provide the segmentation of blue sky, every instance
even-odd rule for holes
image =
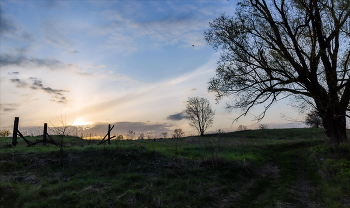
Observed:
[[[205,42],[203,33],[209,28],[209,23],[222,13],[234,14],[236,1],[218,0],[213,1],[191,0],[149,1],[145,0],[133,1],[124,0],[116,1],[38,1],[1,0],[0,60],[1,72],[1,128],[11,128],[15,115],[20,117],[20,126],[42,126],[43,123],[58,122],[57,116],[65,115],[67,122],[74,121],[75,125],[84,124],[125,122],[161,126],[161,131],[182,128],[189,134],[195,134],[194,130],[190,128],[186,120],[171,120],[167,118],[182,112],[185,108],[187,97],[198,96],[208,98],[216,112],[213,126],[208,131],[220,129],[228,130],[235,129],[240,124],[254,127],[258,125],[251,115],[232,123],[233,119],[239,114],[239,110],[229,113],[224,109],[228,98],[215,105],[215,95],[207,92],[207,83],[215,74],[215,67],[220,54]],[[278,128],[289,122],[281,118],[281,113],[294,118],[299,116],[293,108],[281,102],[273,108],[262,122]],[[259,106],[251,112],[259,114]]]

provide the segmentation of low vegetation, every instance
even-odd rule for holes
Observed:
[[[244,130],[237,132],[213,134],[202,137],[192,137],[144,140],[112,140],[112,145],[96,145],[98,141],[81,139],[77,137],[64,137],[63,155],[60,148],[50,144],[45,146],[41,144],[28,148],[22,140],[15,148],[11,146],[11,138],[0,137],[0,207],[288,207],[350,207],[350,145],[346,143],[336,146],[327,144],[322,129],[312,128],[308,129],[272,129]],[[32,142],[40,137],[28,137]]]

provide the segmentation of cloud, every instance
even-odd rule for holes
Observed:
[[[60,21],[43,21],[41,24],[41,28],[45,38],[46,38],[47,42],[57,47],[72,47],[73,45],[70,40],[67,39],[64,35],[65,28],[54,23]]]
[[[191,72],[182,75],[178,77],[167,80],[162,80],[158,82],[150,84],[142,83],[138,85],[133,85],[129,90],[123,91],[107,91],[99,94],[100,96],[104,95],[109,96],[108,99],[101,99],[97,101],[84,103],[84,109],[78,109],[74,110],[75,115],[85,114],[89,116],[98,116],[101,121],[105,121],[106,118],[113,119],[112,115],[114,114],[118,115],[119,119],[133,119],[134,122],[141,117],[145,119],[152,118],[158,120],[164,120],[174,112],[178,113],[182,111],[184,103],[182,102],[188,98],[186,97],[198,96],[205,97],[212,96],[207,94],[207,85],[206,80],[215,75],[214,69],[216,65],[217,57],[219,57],[219,53],[212,56],[209,61],[197,69]],[[190,89],[196,87],[198,91],[190,91]],[[116,86],[110,89],[118,89]],[[158,112],[164,112],[163,116]],[[167,119],[176,118],[178,117],[170,117]],[[96,109],[100,109],[97,114]],[[113,96],[108,95],[113,94]],[[114,112],[113,114],[109,113]]]
[[[93,68],[102,68],[106,67],[106,65],[100,64],[98,65],[90,65],[86,67]]]
[[[103,46],[104,48],[116,50],[122,52],[124,53],[122,54],[128,54],[137,51],[139,47],[138,47],[136,43],[135,38],[129,35],[125,35],[118,32],[112,32],[107,39],[105,44]]]
[[[79,72],[74,72],[77,74],[83,76],[90,76],[95,75],[93,73]]]
[[[14,79],[10,79],[10,81],[17,84],[16,86],[20,88],[23,88],[27,86],[27,83],[23,81],[21,81],[21,80],[17,78],[12,78]]]
[[[2,111],[7,112],[11,112],[16,110],[16,108],[6,108]]]
[[[9,17],[5,15],[4,11],[0,8],[0,18],[1,22],[0,27],[0,34],[5,40],[9,39],[13,39],[25,41],[28,41],[33,39],[33,37],[30,33],[23,30],[23,27],[22,27],[10,18]]]
[[[54,98],[58,100],[50,100],[52,101],[60,103],[66,103],[67,101],[65,96],[63,96],[64,91],[65,92],[70,92],[66,90],[53,89],[49,87],[44,87],[42,83],[42,81],[37,78],[33,77],[28,78],[33,81],[32,86],[30,88],[34,90],[40,89],[49,94],[54,94]]]
[[[5,16],[2,9],[0,7],[0,17],[1,21],[0,28],[0,33],[1,35],[8,34],[12,34],[16,32],[17,30],[17,29],[13,21],[12,21],[6,17]]]
[[[33,90],[41,90],[45,92],[45,93],[52,94],[54,99],[50,100],[52,101],[60,103],[66,103],[67,101],[66,97],[64,95],[65,92],[70,92],[66,90],[56,89],[54,89],[50,87],[44,87],[42,81],[39,79],[35,77],[31,77],[28,79],[32,81],[32,83],[30,86],[24,81],[18,78],[14,78],[10,79],[11,82],[16,84],[16,87],[23,88],[28,87]]]
[[[197,46],[204,45],[205,43],[202,37],[202,33],[203,29],[207,27],[207,23],[202,21],[200,17],[190,14],[186,14],[182,16],[169,16],[165,18],[151,21],[147,22],[136,23],[132,26],[137,29],[139,34],[151,37],[159,42],[165,43],[169,43],[172,45],[180,43],[190,46],[194,44]]]
[[[1,112],[0,114],[4,114],[4,112],[7,113],[7,112],[11,112],[16,111],[19,106],[19,104],[11,103],[7,104],[0,104]]]
[[[150,18],[141,14],[131,15],[120,9],[112,9],[106,10],[101,13],[108,23],[100,26],[100,28],[94,32],[100,35],[107,35],[106,41],[103,48],[115,49],[128,52],[128,53],[133,52],[145,47],[149,48],[152,47],[159,49],[160,46],[175,45],[182,47],[192,47],[193,44],[199,47],[206,45],[206,44],[203,38],[203,31],[208,28],[208,22],[212,20],[214,17],[209,16],[203,11],[198,12],[197,5],[185,5],[181,3],[175,6],[175,4],[167,5],[167,2],[157,3],[152,11],[157,13]],[[141,41],[139,40],[152,39],[147,41]],[[193,9],[196,9],[196,13],[193,13]],[[184,7],[189,8],[184,10]]]
[[[170,114],[167,118],[168,120],[177,121],[185,119],[187,119],[187,116],[185,112],[183,110],[183,112],[171,115]]]
[[[18,72],[8,72],[9,75],[18,75],[20,73]]]
[[[47,67],[51,69],[63,69],[69,66],[65,64],[58,60],[54,59],[46,59],[34,58],[30,58],[22,56],[15,56],[11,54],[0,54],[0,67],[13,66],[29,67],[33,68],[40,67]]]
[[[31,48],[28,44],[27,46],[21,47],[16,47],[10,50],[13,52],[17,54],[27,54],[30,50]]]

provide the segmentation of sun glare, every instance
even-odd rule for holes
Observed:
[[[73,124],[75,126],[79,126],[88,125],[92,124],[92,122],[86,121],[83,119],[79,118],[75,120]]]

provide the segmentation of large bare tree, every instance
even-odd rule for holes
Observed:
[[[210,103],[207,99],[203,98],[195,97],[190,97],[187,102],[186,111],[187,117],[189,120],[189,125],[197,129],[198,133],[202,136],[203,136],[206,129],[212,125],[215,113],[212,109]]]
[[[269,108],[273,103],[281,99],[292,96],[306,100],[311,100],[320,116],[327,135],[333,143],[340,143],[348,140],[346,133],[346,112],[348,108],[350,97],[350,83],[349,79],[350,63],[350,34],[349,29],[350,0],[243,0],[237,6],[235,15],[231,17],[224,14],[210,23],[210,29],[205,32],[206,41],[216,49],[222,49],[221,59],[216,70],[216,75],[209,83],[208,89],[217,93],[218,100],[224,96],[234,96],[234,102],[227,107],[232,108],[242,108],[242,113],[238,118],[247,114],[253,106],[262,104],[265,108],[263,112],[257,116],[258,121],[262,119]]]

